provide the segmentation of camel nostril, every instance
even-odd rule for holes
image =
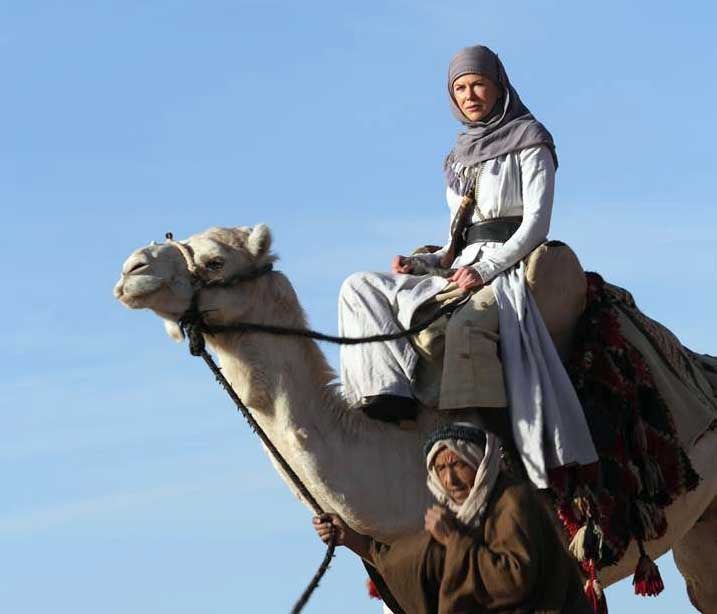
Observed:
[[[133,266],[128,270],[126,274],[132,274],[137,272],[148,266],[148,262],[139,262]]]

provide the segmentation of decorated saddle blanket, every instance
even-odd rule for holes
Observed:
[[[695,358],[695,354],[684,347],[673,333],[661,324],[645,315],[637,306],[630,292],[617,286],[605,283],[604,288],[612,304],[628,317],[636,327],[646,338],[668,367],[677,378],[705,403],[715,406],[714,391],[708,380],[698,366],[699,362]]]
[[[589,576],[599,569],[619,562],[633,538],[644,555],[643,543],[663,536],[667,529],[665,510],[677,497],[696,488],[700,479],[694,470],[685,451],[697,434],[713,426],[717,417],[713,393],[709,383],[695,366],[694,361],[672,333],[640,312],[628,292],[606,283],[597,273],[587,273],[588,289],[586,309],[576,334],[573,354],[566,367],[583,406],[599,458],[597,465],[582,468],[562,467],[551,472],[551,483],[559,516],[571,541],[571,550]],[[683,413],[690,415],[679,429],[673,416],[674,409],[664,397],[656,380],[658,368],[665,369],[688,390],[698,407],[689,407]],[[646,584],[644,594],[655,594],[660,587]],[[639,329],[639,336],[632,333],[631,323]],[[642,336],[640,349],[632,342]]]

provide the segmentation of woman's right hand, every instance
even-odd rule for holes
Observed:
[[[412,272],[412,266],[410,262],[410,258],[400,255],[396,255],[392,260],[391,266],[392,272],[396,273],[409,274]]]

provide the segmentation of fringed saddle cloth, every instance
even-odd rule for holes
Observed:
[[[664,511],[678,496],[694,489],[699,481],[681,442],[670,410],[658,391],[653,374],[641,353],[626,339],[620,324],[621,312],[627,315],[640,329],[663,359],[689,390],[716,409],[714,393],[706,379],[695,369],[693,360],[672,333],[640,312],[628,292],[605,283],[596,273],[587,273],[588,291],[586,310],[579,325],[568,370],[584,409],[600,460],[597,466],[578,468],[564,467],[551,471],[551,484],[559,516],[571,542],[570,548],[588,576],[586,591],[598,613],[605,608],[596,575],[597,570],[620,561],[632,539],[636,540],[642,555],[633,580],[637,594],[656,595],[663,587],[657,568],[645,553],[643,543],[663,536],[668,528]]]

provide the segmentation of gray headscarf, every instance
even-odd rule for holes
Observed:
[[[480,45],[461,49],[450,62],[448,74],[448,91],[453,115],[468,129],[458,135],[456,143],[446,160],[445,169],[448,183],[456,192],[464,194],[471,186],[465,183],[465,169],[477,167],[481,162],[518,150],[538,145],[545,145],[550,148],[557,169],[558,161],[552,136],[544,126],[536,120],[522,102],[509,80],[502,63],[496,54],[487,47]],[[497,84],[502,90],[502,95],[488,117],[480,121],[472,122],[462,113],[453,96],[452,87],[454,81],[460,76],[473,73],[484,75]]]

